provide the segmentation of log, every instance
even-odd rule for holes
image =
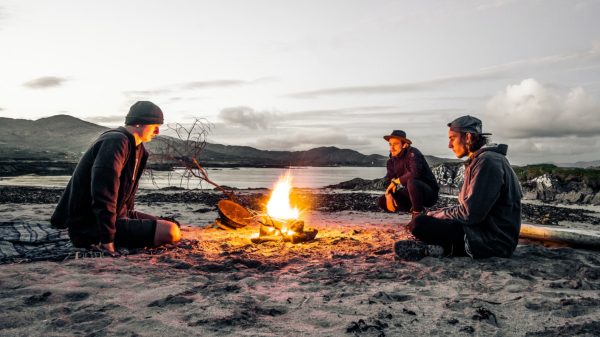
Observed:
[[[270,242],[275,241],[275,242],[282,241],[283,239],[283,237],[278,235],[269,235],[265,236],[251,237],[251,242],[258,244],[266,242]]]
[[[600,232],[598,231],[564,228],[526,224],[522,224],[519,236],[518,237],[546,242],[561,243],[566,244],[570,246],[594,249],[600,249]]]

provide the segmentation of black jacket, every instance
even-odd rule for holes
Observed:
[[[471,252],[474,257],[488,257],[493,256],[510,257],[517,246],[521,223],[521,205],[522,191],[517,177],[505,156],[507,151],[507,145],[501,144],[496,146],[485,147],[477,151],[472,158],[466,162],[465,179],[458,198],[459,205],[442,209],[436,212],[438,218],[454,219],[462,222],[463,226]]]
[[[403,150],[397,157],[392,157],[387,161],[386,188],[392,179],[399,178],[403,186],[406,186],[408,180],[417,179],[424,182],[435,191],[439,191],[439,187],[435,178],[429,166],[421,152],[417,149],[411,146]]]
[[[75,246],[87,246],[94,243],[107,243],[114,242],[116,218],[127,217],[128,211],[133,209],[135,195],[142,172],[145,167],[148,156],[143,144],[139,144],[138,151],[142,151],[140,161],[137,161],[135,139],[123,126],[103,133],[85,153],[79,162],[61,198],[51,219],[52,225],[59,228],[69,228],[69,234]]]

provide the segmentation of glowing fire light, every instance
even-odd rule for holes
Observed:
[[[288,219],[297,219],[299,216],[299,209],[291,207],[289,195],[292,187],[291,183],[292,179],[290,175],[286,174],[286,175],[280,178],[273,190],[270,199],[267,204],[267,212],[269,216],[279,219],[287,220]]]

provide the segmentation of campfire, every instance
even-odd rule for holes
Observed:
[[[278,241],[282,240],[288,242],[297,243],[311,241],[316,237],[318,231],[315,229],[305,229],[300,210],[296,207],[292,207],[290,200],[290,195],[292,187],[292,177],[288,174],[279,179],[272,192],[266,207],[266,214],[259,216],[260,229],[259,233],[253,235],[250,240],[254,243],[260,243],[270,241]]]

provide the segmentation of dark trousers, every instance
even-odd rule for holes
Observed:
[[[465,234],[462,223],[456,220],[444,219],[439,219],[425,215],[419,215],[412,220],[409,224],[409,227],[416,238],[427,243],[441,246],[444,248],[445,254],[457,256],[466,256],[468,255],[465,250],[465,242],[464,240]]]
[[[424,210],[424,207],[431,207],[438,201],[438,190],[432,188],[421,180],[415,179],[408,180],[406,186],[396,189],[396,193],[391,194],[396,201],[398,211],[408,212],[410,211],[419,212]],[[384,195],[379,198],[378,203],[383,210],[388,211],[386,205],[386,197]]]

